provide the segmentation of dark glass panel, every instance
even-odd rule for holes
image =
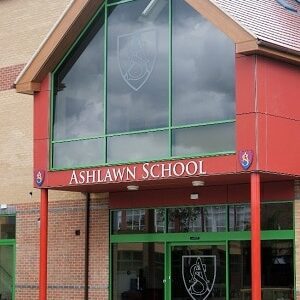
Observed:
[[[54,80],[54,132],[53,134],[54,140],[60,140],[83,137],[103,135],[103,100],[104,58],[104,17],[101,13],[92,26],[87,32],[63,65],[56,74]]]
[[[16,217],[14,216],[0,216],[0,239],[15,239],[16,227]]]
[[[153,159],[164,158],[168,156],[168,131],[159,131],[157,132],[143,133],[139,134],[125,135],[109,137],[107,140],[107,162],[122,162],[137,161]]]
[[[0,295],[0,299],[7,300],[13,299],[13,295],[14,275],[14,253],[13,246],[0,246]]]
[[[263,203],[261,207],[261,229],[264,230],[286,230],[293,229],[293,203],[289,202],[285,203]]]
[[[226,124],[210,125],[197,127],[177,129],[173,130],[172,135],[172,152],[173,156],[198,155],[211,153],[226,152],[235,150],[235,123],[224,123]]]
[[[181,300],[199,299],[222,300],[226,300],[226,250],[224,245],[193,245],[185,246],[173,246],[171,249],[171,268],[172,272],[171,276],[172,290],[172,299]]]
[[[129,210],[120,210],[112,212],[112,233],[115,234],[143,233],[153,233],[164,232],[165,226],[165,209],[131,209]]]
[[[186,1],[178,0],[171,1],[173,5],[172,28],[172,80],[173,94],[172,92],[173,110],[172,120],[174,125],[199,123],[203,122],[221,120],[235,119],[235,69],[234,65],[235,55],[235,47],[233,42],[229,38],[192,8]]]
[[[276,240],[274,241],[262,241],[262,282],[263,300],[274,299],[283,299],[294,300],[294,278],[293,241],[289,240]]]
[[[249,204],[241,204],[237,205],[233,205],[229,207],[229,230],[232,231],[250,231],[251,229],[250,214],[250,208]]]
[[[250,241],[233,241],[229,243],[229,255],[230,293],[230,300],[251,300],[251,254]]]
[[[226,206],[208,206],[206,207],[192,207],[172,208],[168,209],[168,232],[215,232],[226,231]]]
[[[293,241],[285,240],[261,241],[261,259],[262,263],[261,267],[262,281],[262,300],[279,299],[294,300],[294,274],[293,251]],[[251,250],[250,241],[237,241],[229,243],[230,285],[230,299],[234,300],[238,300],[242,299],[249,300],[251,299]]]
[[[111,7],[109,7],[108,30],[108,63],[107,86],[107,127],[109,133],[124,132],[165,127],[168,125],[168,15],[168,1],[164,0],[156,1],[142,0],[138,0]]]
[[[113,300],[140,300],[144,299],[151,300],[163,300],[164,298],[163,288],[164,270],[164,246],[160,243],[123,243],[113,245],[112,250],[112,276],[113,280],[112,297]]]
[[[104,163],[103,158],[103,139],[93,139],[91,140],[85,140],[69,142],[59,143],[53,144],[53,168],[67,168],[83,166],[89,166]]]

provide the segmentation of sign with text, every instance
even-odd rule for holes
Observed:
[[[93,184],[102,183],[109,183],[129,181],[137,181],[159,179],[163,179],[194,176],[205,175],[207,174],[204,168],[203,160],[191,160],[189,161],[175,162],[147,163],[137,165],[117,166],[103,167],[86,170],[72,170],[69,185]]]

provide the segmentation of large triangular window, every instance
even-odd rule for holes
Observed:
[[[52,168],[65,168],[166,159],[178,157],[200,156],[235,152],[235,112],[234,43],[222,32],[182,0],[136,0],[118,2],[109,0],[97,14],[53,74],[53,84]]]

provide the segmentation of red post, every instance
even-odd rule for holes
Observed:
[[[251,274],[252,282],[252,300],[261,300],[261,237],[260,205],[260,175],[257,173],[252,173],[251,176],[251,262],[252,270]]]
[[[41,189],[40,214],[40,264],[39,289],[40,287],[39,294],[39,299],[42,300],[46,300],[47,298],[47,254],[48,232],[48,189]]]

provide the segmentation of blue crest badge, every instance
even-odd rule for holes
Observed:
[[[239,153],[239,161],[244,170],[248,170],[252,163],[253,159],[253,151],[251,150],[241,150]]]
[[[45,178],[45,171],[43,170],[39,170],[35,172],[35,180],[36,184],[40,187],[42,186]]]

